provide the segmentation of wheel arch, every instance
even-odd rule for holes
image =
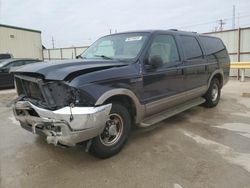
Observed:
[[[217,70],[213,72],[210,77],[209,79],[208,86],[209,89],[210,84],[212,80],[212,79],[217,78],[219,80],[220,84],[220,88],[224,87],[223,86],[224,80],[224,74],[222,70]]]
[[[136,124],[140,122],[143,116],[144,112],[144,108],[139,101],[137,97],[131,90],[122,88],[118,88],[120,89],[113,89],[108,91],[101,95],[95,104],[96,105],[101,105],[112,100],[114,100],[120,102],[124,102],[124,100],[129,100],[130,104],[131,106],[132,104],[132,112],[134,116],[134,121]]]

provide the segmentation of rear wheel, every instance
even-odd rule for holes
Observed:
[[[130,132],[131,126],[131,116],[127,108],[122,105],[118,103],[113,103],[112,106],[111,113],[110,111],[109,119],[106,123],[106,125],[103,132],[98,136],[93,139],[91,144],[90,151],[96,156],[100,158],[107,158],[112,156],[119,152],[123,147],[125,144]]]
[[[210,86],[207,92],[204,97],[206,100],[207,101],[203,104],[207,107],[210,108],[214,107],[219,103],[221,91],[220,83],[218,79],[216,78],[212,79],[212,80],[210,84]]]

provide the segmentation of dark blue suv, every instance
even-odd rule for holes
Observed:
[[[20,121],[22,127],[36,134],[44,135],[48,143],[56,145],[72,146],[85,141],[87,149],[97,156],[103,158],[109,157],[120,151],[127,139],[132,126],[147,127],[192,107],[202,104],[207,107],[215,107],[220,99],[221,89],[228,80],[230,60],[225,46],[219,38],[211,37],[195,33],[171,30],[153,30],[151,31],[140,31],[121,33],[105,36],[98,40],[79,56],[78,60],[71,60],[38,64],[21,68],[13,72],[19,97],[15,100],[14,111],[16,119]]]

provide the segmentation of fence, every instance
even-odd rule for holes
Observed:
[[[88,46],[84,46],[80,47],[76,47],[62,48],[44,49],[43,52],[43,59],[46,60],[57,60],[70,59],[74,59],[88,48]]]

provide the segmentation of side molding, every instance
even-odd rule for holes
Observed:
[[[136,114],[135,123],[140,123],[140,122],[144,115],[145,111],[145,106],[140,103],[137,97],[131,90],[122,88],[117,88],[119,89],[113,89],[106,92],[99,98],[95,104],[96,105],[102,105],[105,101],[111,97],[119,95],[123,95],[127,96],[132,100],[135,105],[136,110]]]

